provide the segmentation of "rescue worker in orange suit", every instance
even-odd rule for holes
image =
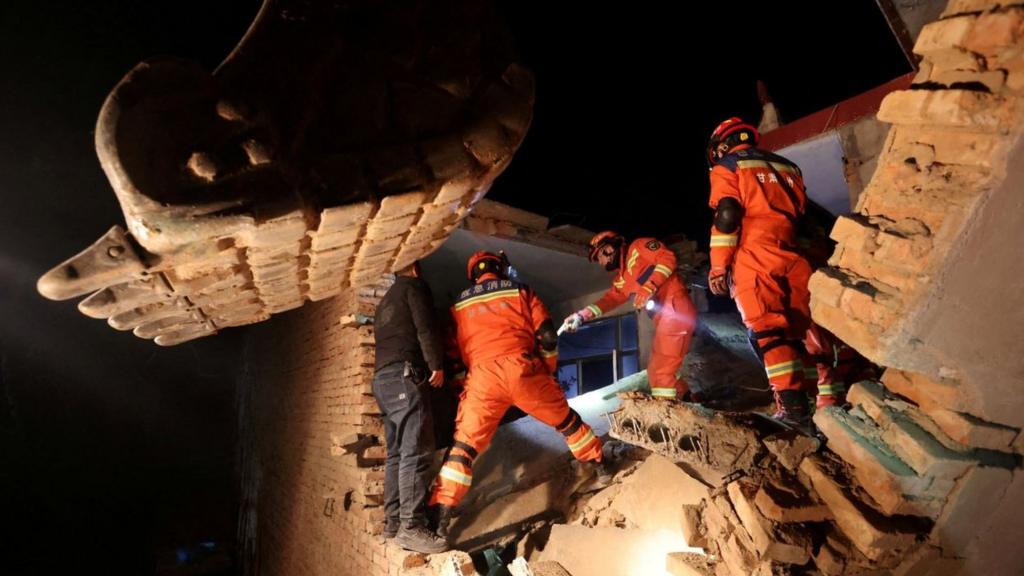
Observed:
[[[708,287],[716,295],[732,295],[765,368],[776,399],[776,418],[802,425],[809,423],[810,412],[805,390],[817,383],[818,406],[835,404],[832,369],[821,362],[816,369],[810,355],[823,355],[833,348],[826,335],[811,322],[808,283],[811,272],[810,263],[796,251],[796,225],[806,210],[807,200],[800,168],[785,158],[756,148],[759,138],[756,128],[738,118],[732,118],[720,124],[713,132],[707,147],[711,186],[710,207],[715,210],[710,240],[711,262]]]
[[[676,376],[688,351],[696,324],[697,312],[689,296],[688,290],[676,272],[676,259],[675,254],[655,238],[638,238],[627,246],[623,236],[611,231],[604,231],[594,236],[589,243],[589,258],[613,272],[618,271],[609,289],[600,299],[567,317],[562,324],[567,332],[575,332],[583,323],[600,317],[623,303],[632,295],[634,307],[639,310],[649,309],[654,312],[655,333],[647,372],[653,397],[660,398],[689,400],[693,399],[685,380]]]
[[[507,259],[482,250],[472,255],[467,264],[467,274],[473,285],[461,293],[451,310],[454,319],[458,353],[468,369],[458,409],[453,445],[446,456],[431,495],[431,505],[438,505],[438,535],[446,538],[453,510],[469,490],[472,480],[473,461],[487,448],[506,410],[513,406],[560,431],[577,461],[597,463],[599,479],[606,483],[610,472],[602,462],[602,443],[592,430],[569,405],[561,388],[553,376],[557,366],[557,335],[547,309],[530,287],[508,278]]]

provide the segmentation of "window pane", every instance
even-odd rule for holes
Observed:
[[[638,347],[638,327],[636,314],[629,314],[620,318],[621,326],[621,350],[636,350]]]
[[[612,358],[610,355],[605,357],[588,360],[582,362],[582,389],[580,393],[584,393],[599,389],[612,383],[613,381],[613,371]]]
[[[633,352],[631,353],[626,353],[620,356],[620,370],[619,377],[622,378],[634,374],[639,371],[638,364],[638,357],[637,353]]]
[[[615,318],[585,324],[575,333],[562,335],[559,340],[559,358],[568,360],[597,355],[608,354],[615,348],[617,323]]]
[[[560,365],[557,371],[557,379],[562,389],[565,393],[567,398],[571,398],[578,395],[578,372],[576,363]]]

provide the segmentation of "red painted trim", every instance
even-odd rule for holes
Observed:
[[[870,90],[838,103],[831,107],[814,113],[761,135],[759,147],[771,151],[776,151],[836,129],[841,126],[877,112],[884,97],[892,91],[908,89],[916,72],[911,72]]]

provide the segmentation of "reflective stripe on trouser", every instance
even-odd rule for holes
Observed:
[[[570,450],[574,457],[581,461],[594,460],[600,460],[601,441],[593,432],[590,426],[585,423],[576,411],[570,408],[568,416],[555,427],[565,438]]]
[[[765,370],[772,388],[777,391],[784,390],[803,389],[804,379],[803,364],[794,348],[787,344],[765,352]]]
[[[800,358],[804,353],[800,344],[810,324],[809,295],[807,284],[811,271],[806,261],[798,255],[777,249],[754,246],[749,249],[743,248],[738,252],[733,266],[734,296],[745,325],[756,334],[756,338],[770,383],[775,391],[804,389],[804,365]]]
[[[688,385],[684,379],[678,377],[677,373],[689,349],[696,324],[697,312],[686,290],[681,285],[677,287],[668,286],[661,289],[668,294],[658,294],[660,308],[654,319],[655,328],[651,356],[648,363],[647,370],[652,396],[657,397],[673,398],[685,395],[688,390]],[[673,282],[674,276],[668,281]]]
[[[476,449],[470,445],[457,440],[447,453],[443,464],[439,472],[431,495],[430,504],[434,505],[440,503],[458,502],[469,490],[472,483],[472,464],[478,453]]]
[[[845,387],[836,366],[839,354],[834,336],[811,321],[803,341],[807,354],[805,358],[806,382],[805,390],[809,393],[821,396],[835,396],[841,399],[845,396]]]
[[[543,423],[567,432],[575,426],[570,409],[561,388],[539,359],[524,358],[521,354],[516,354],[472,364],[457,413],[455,437],[456,442],[472,447],[477,453],[482,453],[490,443],[501,419],[509,407],[514,405]],[[457,444],[451,451],[437,479],[431,497],[431,504],[457,505],[469,490],[472,479],[472,469],[453,457],[464,453]],[[563,432],[574,456],[581,461],[601,459],[601,442],[587,425],[579,419],[579,426],[569,434]]]

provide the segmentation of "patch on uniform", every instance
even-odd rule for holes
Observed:
[[[647,242],[646,247],[648,249],[654,251],[652,250],[657,250],[661,248],[661,244],[659,241],[655,240],[650,240],[652,241]]]

